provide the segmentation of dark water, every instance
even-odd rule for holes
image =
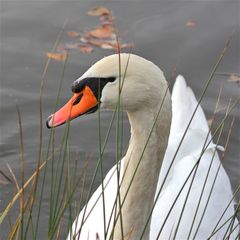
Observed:
[[[174,83],[173,72],[182,73],[198,97],[202,93],[204,84],[217,60],[226,40],[234,30],[236,31],[230,45],[229,49],[214,78],[204,98],[202,105],[208,116],[213,112],[220,87],[223,86],[223,92],[221,102],[222,111],[218,113],[219,118],[224,116],[224,111],[230,100],[240,95],[240,86],[235,83],[229,83],[227,74],[232,73],[240,74],[240,2],[228,0],[222,1],[111,1],[0,1],[1,45],[0,46],[1,61],[0,112],[0,170],[10,176],[7,166],[8,163],[18,179],[20,175],[19,152],[19,134],[16,105],[20,108],[23,123],[25,154],[25,174],[29,177],[36,165],[39,141],[39,93],[41,76],[46,59],[46,52],[50,50],[63,23],[67,20],[66,31],[71,30],[82,31],[97,25],[97,19],[87,16],[86,11],[97,5],[105,5],[112,10],[117,19],[116,23],[126,41],[133,41],[135,45],[134,52],[158,64],[164,72],[170,83]],[[94,168],[98,150],[97,123],[97,114],[93,114],[71,122],[70,144],[72,152],[79,152],[84,156],[91,154],[93,160],[90,167]],[[238,105],[231,115],[224,130],[221,142],[224,144],[231,119],[236,118],[228,150],[223,163],[231,180],[233,190],[240,184],[240,106]],[[89,66],[99,59],[112,52],[99,49],[89,55],[81,53],[71,54],[67,66],[61,96],[61,103],[65,103],[71,94],[70,89],[71,83],[87,70]],[[44,120],[53,111],[62,68],[61,62],[52,62],[47,73],[43,104],[43,116]],[[15,190],[14,184],[3,184],[4,178],[0,174],[0,210],[4,209]],[[110,141],[107,147],[104,168],[105,173],[114,164],[115,148],[115,140],[113,132]],[[39,239],[45,239],[48,214],[47,208],[48,204],[47,191],[43,204],[45,208],[42,213]],[[109,123],[111,113],[102,113],[102,126],[105,132]],[[8,225],[6,221],[0,228],[0,238],[5,239],[8,232]],[[124,143],[127,147],[129,134],[127,121],[125,116],[124,121]],[[44,128],[43,137],[45,150],[50,132]],[[64,128],[58,128],[56,133],[59,138],[63,135]],[[197,24],[193,27],[186,27],[185,23],[190,20]],[[66,42],[67,38],[65,33],[62,42]],[[89,173],[88,178],[92,178]]]

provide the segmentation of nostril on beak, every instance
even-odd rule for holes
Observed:
[[[50,125],[50,121],[52,120],[52,116],[53,115],[49,116],[46,122],[47,129],[48,127],[49,129],[53,127]]]

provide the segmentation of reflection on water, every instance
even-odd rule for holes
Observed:
[[[202,105],[209,117],[213,112],[220,87],[223,86],[220,117],[224,116],[224,112],[230,100],[240,95],[240,89],[239,85],[227,82],[227,77],[225,73],[240,73],[239,62],[240,57],[239,38],[239,1],[182,1],[160,2],[152,1],[138,2],[136,8],[136,1],[110,1],[105,3],[113,12],[117,19],[117,25],[126,39],[135,42],[134,52],[154,62],[161,67],[170,83],[173,83],[173,73],[180,73],[184,75],[188,83],[193,89],[197,96],[200,96],[203,86],[227,39],[234,29],[237,29],[227,54],[207,92]],[[2,1],[1,6],[1,100],[1,106],[0,170],[10,175],[6,164],[10,165],[17,178],[20,178],[19,151],[19,133],[16,106],[16,102],[21,110],[24,134],[26,177],[30,175],[36,165],[39,140],[39,92],[41,75],[46,58],[46,53],[50,50],[63,23],[67,19],[66,31],[71,30],[80,31],[94,26],[98,21],[86,15],[87,10],[95,6],[97,2],[76,1],[64,2],[50,1],[38,2],[21,1],[21,3],[14,1]],[[93,153],[92,169],[94,167],[98,146],[96,114],[76,120],[72,123],[70,139],[71,148],[73,152],[80,152],[84,155]],[[230,120],[235,116],[235,124],[226,156],[223,163],[230,177],[233,189],[237,187],[240,181],[240,153],[239,148],[240,138],[240,110],[239,105],[231,116],[225,127],[222,140],[222,145],[227,135]],[[71,83],[77,78],[92,64],[97,60],[110,53],[105,50],[97,50],[91,54],[71,54],[66,70],[61,97],[60,105],[66,101],[71,94],[70,89]],[[53,111],[62,67],[59,62],[52,62],[48,70],[44,96],[44,119]],[[105,172],[114,164],[115,148],[115,138],[113,132],[106,150],[106,160],[103,167]],[[0,209],[4,208],[15,190],[14,184],[0,185]],[[48,214],[47,210],[42,212],[42,222],[40,236],[46,236],[44,230],[47,225]],[[112,113],[102,113],[102,128],[106,131]],[[128,143],[129,132],[126,116],[124,122],[124,139],[125,147]],[[44,127],[43,135],[44,147],[46,147],[49,133]],[[0,230],[2,239],[6,238],[7,231],[4,224]],[[59,138],[63,135],[63,128],[59,128],[56,133]],[[193,21],[195,26],[185,27],[187,21]],[[42,205],[47,209],[48,199]],[[67,40],[65,35],[61,41]],[[90,172],[87,178],[91,178]]]

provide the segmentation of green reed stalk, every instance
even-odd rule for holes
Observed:
[[[42,144],[43,134],[43,122],[42,103],[43,93],[46,79],[46,75],[50,62],[50,58],[48,58],[48,59],[44,68],[44,70],[41,79],[40,91],[39,106],[40,121],[40,125],[39,132],[40,130],[39,137],[39,151],[38,156],[37,169],[39,169],[40,164],[41,166],[42,154],[42,148],[43,142]],[[28,230],[29,226],[35,200],[36,190],[37,192],[37,186],[39,173],[38,171],[36,177],[34,180],[34,185],[33,183],[34,189],[34,191],[32,196],[32,200],[29,212],[29,219],[28,217],[25,233],[25,237]],[[64,24],[58,35],[53,47],[52,50],[55,51],[58,45],[64,29],[65,27],[65,22]]]
[[[229,239],[232,232],[233,227],[235,220],[237,216],[237,214],[240,209],[240,200],[239,202],[236,209],[234,214],[232,218],[226,231],[223,239]],[[229,235],[228,233],[229,230]]]
[[[93,187],[97,174],[98,169],[100,166],[100,159],[98,159],[96,166],[94,170],[93,178],[92,178],[89,189],[86,200],[86,203],[81,222],[81,226],[79,230],[78,231],[79,236],[80,236],[81,230],[84,223],[86,221],[85,216],[88,204],[88,202],[90,198],[92,191]],[[104,143],[102,149],[101,155],[103,155],[103,154],[105,150],[106,145],[110,135],[110,132],[112,128],[113,122],[115,118],[116,114],[116,108],[112,116],[107,132]]]
[[[164,222],[160,229],[158,235],[158,239],[168,218],[181,193],[188,180],[196,167],[199,162],[201,158],[201,155],[198,160],[190,172],[188,176],[184,182],[184,183],[181,188],[172,205],[165,219],[164,218]],[[206,146],[204,151],[205,151],[217,133],[225,122],[225,121],[231,112],[235,107],[239,101],[240,99],[239,97],[229,109],[228,113],[226,115],[220,123],[219,125],[213,134],[211,138]],[[158,193],[159,195],[160,193],[161,187]],[[157,201],[157,198],[154,200]]]
[[[20,110],[18,106],[19,105],[16,105],[18,117],[19,128],[20,140],[19,145],[20,143],[20,160],[21,178],[21,188],[23,188],[24,184],[24,165],[25,155],[23,139],[23,133],[22,122]],[[21,230],[21,238],[23,238],[23,234],[24,220],[23,215],[24,217],[24,191],[22,191],[21,196],[20,206],[21,214],[21,224],[20,222]]]
[[[196,209],[195,212],[191,226],[188,236],[188,240],[189,240],[194,224],[199,209],[203,194],[210,172],[210,171],[213,161],[215,153],[215,151],[211,160],[209,168],[207,172],[205,180],[203,185],[201,194],[199,198],[198,204]],[[209,129],[207,137],[206,135],[206,140],[207,140],[211,132],[212,126],[218,110],[219,106],[220,99],[222,91],[222,87],[219,92],[218,98],[216,104],[215,111],[214,111],[212,120]],[[218,145],[218,144],[219,143],[215,144]]]
[[[93,187],[97,174],[98,169],[100,165],[100,159],[98,159],[97,164],[94,171],[93,177],[90,184],[89,190],[87,196],[85,208],[83,214],[83,216],[81,222],[81,226],[79,230],[78,231],[78,236],[80,236],[82,227],[87,218],[87,216],[85,219],[86,209],[87,211],[88,202],[90,198],[92,191]],[[103,155],[103,154],[105,150],[106,145],[110,135],[110,132],[112,128],[113,122],[116,116],[117,112],[117,106],[116,106],[111,118],[110,122],[106,135],[102,149],[101,155]],[[126,69],[128,66],[130,57],[130,53],[128,59]],[[124,83],[124,79],[123,78],[121,89],[121,91]],[[126,72],[125,70],[124,77],[126,76]]]
[[[111,212],[107,229],[107,233],[108,233],[112,217],[113,217],[113,218],[115,222],[117,210],[117,200],[119,199],[118,195],[117,195],[114,202],[113,207]],[[126,65],[122,79],[122,83],[120,83],[119,96],[119,100],[120,102],[120,97],[121,93],[125,80],[129,63],[131,51],[130,52],[128,56]],[[121,137],[120,144],[122,140],[123,129],[123,126],[122,125]],[[122,145],[121,143],[120,155],[122,158]],[[121,162],[120,160],[118,164],[120,165],[120,171],[121,169]],[[114,234],[114,227],[112,231],[112,237]],[[125,174],[124,172],[123,175],[122,180]],[[121,204],[120,203],[119,208],[121,208]],[[121,183],[120,182],[119,189],[121,185]],[[118,45],[119,47],[119,43],[118,41]],[[121,118],[122,120],[123,122],[123,118]],[[119,145],[117,142],[117,146]],[[110,178],[111,179],[112,175]],[[113,215],[114,213],[114,216]]]
[[[174,239],[176,239],[177,232],[180,224],[180,222],[182,218],[189,195],[197,172],[200,161],[203,155],[207,149],[205,146],[207,142],[210,131],[210,129],[205,140],[205,142],[201,153],[199,159],[197,166],[193,175],[193,177],[191,181],[190,186],[188,190],[188,192],[184,202],[182,210],[180,214],[180,215],[174,235]],[[200,204],[203,194],[205,187],[207,181],[208,175],[210,172],[211,167],[216,153],[217,151],[217,147],[214,150],[209,167],[207,173],[202,189],[199,199],[198,205],[197,208],[198,210],[198,207]],[[217,146],[220,140],[220,136],[221,137],[224,125],[222,125],[218,137],[216,144]],[[193,228],[193,223],[195,219],[195,215],[194,217],[194,219],[192,222],[192,226]],[[195,213],[196,214],[197,210]],[[191,231],[190,232],[191,234]]]
[[[233,194],[233,196],[228,204],[225,209],[218,221],[215,226],[213,230],[212,231],[211,235],[216,231],[217,227],[225,214],[230,205],[234,200],[236,195],[240,190],[240,186],[239,184],[237,188]]]
[[[105,206],[105,202],[104,185],[103,166],[102,159],[102,153],[101,155],[102,150],[102,146],[101,141],[102,141],[101,134],[101,116],[100,114],[101,112],[99,108],[98,113],[98,139],[99,151],[100,169],[101,178],[102,196],[103,212],[104,234],[104,240],[106,239],[106,221]],[[98,79],[98,90],[99,88],[98,95],[98,105],[100,105],[100,79]]]
[[[57,217],[59,209],[61,208],[62,200],[60,200],[60,191],[61,193],[63,175],[64,171],[65,161],[67,150],[67,146],[69,134],[69,122],[68,122],[64,130],[64,134],[62,143],[61,148],[61,153],[59,157],[59,161],[57,162],[57,166],[55,178],[54,177],[55,184],[54,195],[57,197],[53,198],[54,202],[52,216],[52,221],[49,227],[50,227],[48,232],[49,232],[50,236],[52,233],[52,227],[53,227]],[[56,192],[55,190],[56,188]]]
[[[236,214],[237,210],[236,210],[233,215],[228,218],[224,223],[223,222],[221,226],[220,224],[220,227],[215,230],[207,239],[208,240],[210,240],[212,237],[213,236],[223,227],[224,227],[224,224],[225,226],[228,222],[236,217]],[[240,204],[240,202],[239,204],[238,207]],[[228,228],[227,231],[228,233]],[[231,225],[231,222],[230,223]]]
[[[221,160],[220,160],[218,168],[214,178],[214,180],[212,184],[208,198],[204,208],[204,211],[203,212],[200,220],[194,235],[194,239],[195,238],[199,229],[204,216],[210,199],[213,189],[215,185],[216,180],[219,172],[222,165],[221,162],[224,158],[224,155],[226,151],[227,147],[228,146],[230,137],[233,124],[233,122],[232,122],[229,133],[228,134],[228,135],[224,149],[225,149],[223,154],[222,155]],[[228,208],[230,204],[226,207]]]
[[[120,96],[121,92],[121,77],[122,79],[121,72],[121,61],[120,48],[118,36],[116,33],[116,40],[118,47],[118,68],[119,72],[118,87],[118,96],[117,109],[116,128],[116,156],[117,182],[117,194],[119,210],[117,209],[119,211],[120,215],[120,220],[121,234],[121,238],[124,239],[123,218],[122,220],[122,206],[121,202],[120,185],[120,177],[121,165],[121,161],[119,164],[120,159],[119,152],[119,130],[120,132],[119,126],[120,122],[119,124],[120,117],[119,119],[121,100]],[[114,236],[114,231],[115,229],[113,227],[113,235],[111,236]]]

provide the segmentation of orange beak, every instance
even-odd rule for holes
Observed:
[[[71,99],[59,110],[55,113],[48,117],[47,121],[46,123],[48,128],[51,128],[59,126],[65,123],[66,122],[71,120],[79,116],[96,110],[98,106],[98,102],[94,94],[91,89],[87,86],[85,86],[85,88],[79,93],[75,93]]]

